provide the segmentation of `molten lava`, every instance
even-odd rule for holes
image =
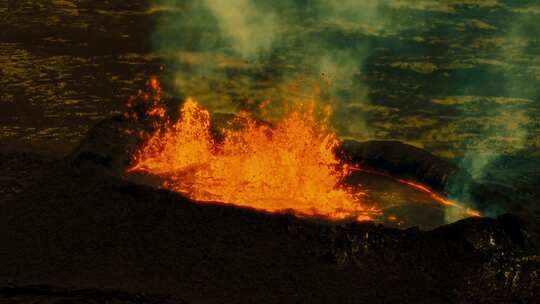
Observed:
[[[425,186],[414,182],[397,178],[393,178],[399,182],[405,184],[419,191],[427,194],[435,201],[441,204],[446,206],[450,206],[459,209],[461,209],[464,214],[471,217],[480,217],[481,213],[478,211],[470,208],[466,208],[454,201],[445,198],[436,193],[432,190]]]
[[[292,109],[279,121],[273,125],[263,123],[247,113],[241,113],[224,129],[216,131],[209,112],[192,98],[187,98],[181,106],[179,118],[175,121],[171,120],[161,99],[161,89],[156,79],[151,79],[148,83],[151,93],[141,92],[128,103],[129,112],[125,114],[125,118],[137,121],[141,119],[154,126],[155,130],[147,135],[141,148],[135,153],[132,165],[127,171],[139,171],[160,177],[163,187],[181,193],[197,201],[219,202],[258,209],[270,212],[290,212],[298,216],[306,216],[337,220],[349,219],[360,221],[381,219],[383,212],[379,207],[369,206],[361,199],[364,194],[359,187],[346,187],[343,181],[351,172],[362,169],[350,166],[335,155],[334,150],[341,144],[336,135],[328,129],[328,120],[331,114],[331,107],[324,107],[319,114],[313,101]],[[477,212],[442,197],[423,185],[395,178],[399,182],[428,195],[439,204],[459,210],[463,215],[478,216]],[[389,220],[398,220],[390,215]]]
[[[261,123],[246,113],[241,113],[235,122],[241,124],[242,128],[221,130],[224,138],[217,140],[212,134],[210,113],[193,99],[188,98],[181,108],[179,121],[175,122],[165,121],[162,128],[151,135],[136,155],[130,171],[143,171],[163,178],[163,187],[182,193],[195,200],[223,202],[273,212],[288,211],[300,216],[315,216],[333,219],[344,219],[367,220],[379,211],[374,208],[366,208],[360,201],[361,193],[341,185],[341,181],[349,172],[350,168],[335,156],[334,150],[339,144],[337,137],[327,129],[328,108],[322,118],[318,118],[313,103],[292,111],[274,126]],[[156,113],[151,107],[146,114]]]

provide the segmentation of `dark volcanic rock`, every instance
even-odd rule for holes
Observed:
[[[457,200],[469,204],[485,214],[496,215],[508,212],[517,213],[529,220],[531,228],[535,235],[539,235],[537,215],[528,216],[528,209],[519,206],[531,205],[531,200],[522,202],[516,192],[501,184],[483,183],[477,182],[464,170],[451,161],[438,157],[422,149],[396,141],[375,141],[359,142],[352,140],[345,140],[336,152],[338,156],[350,163],[359,165],[364,169],[387,173],[391,176],[408,179],[422,183],[443,195],[448,195]],[[85,138],[73,152],[68,156],[68,160],[75,163],[93,163],[108,169],[114,175],[121,176],[132,160],[133,154],[143,141],[139,133],[151,131],[153,124],[145,120],[144,116],[140,115],[141,119],[137,121],[126,119],[121,116],[101,121],[90,130]],[[241,127],[241,122],[235,120],[234,114],[220,114],[213,116],[212,131],[214,135],[219,140],[222,128],[237,128]],[[178,113],[179,103],[168,99],[165,104],[171,113]],[[149,183],[142,183],[156,185],[155,180]]]
[[[25,286],[23,287],[8,287],[0,288],[0,304],[23,304],[27,303],[76,304],[101,304],[105,303],[122,304],[135,304],[139,303],[156,304],[182,304],[186,302],[179,298],[167,297],[156,297],[140,294],[129,294],[121,291],[105,290],[98,290],[88,289],[78,290],[60,289],[48,286]]]
[[[338,150],[338,154],[344,159],[350,162],[369,168],[386,171],[391,174],[398,177],[407,178],[421,182],[429,186],[438,191],[444,192],[451,188],[472,183],[472,177],[461,169],[455,164],[436,156],[422,149],[410,145],[395,141],[375,141],[359,142],[352,140],[346,140]],[[457,192],[461,189],[453,189]],[[454,182],[459,180],[459,184]]]
[[[38,179],[27,185],[16,198],[5,203],[0,216],[0,266],[0,296],[0,302],[50,301],[140,303],[246,303],[250,302],[265,303],[453,303],[532,302],[538,295],[540,274],[537,239],[531,236],[528,225],[514,215],[504,215],[496,219],[471,218],[430,231],[414,229],[400,230],[367,223],[339,224],[298,219],[289,215],[275,215],[219,204],[198,204],[178,194],[128,182],[121,177],[139,143],[138,131],[146,129],[144,125],[118,117],[98,123],[74,152],[64,160],[51,163]],[[443,187],[449,176],[458,171],[457,167],[420,149],[394,142],[376,142],[358,143],[347,141],[339,152],[350,161]]]
[[[104,120],[99,123],[90,130],[85,138],[73,152],[68,155],[67,160],[76,164],[85,163],[92,163],[106,168],[120,176],[124,170],[130,164],[132,155],[136,150],[139,144],[138,139],[137,132],[143,129],[142,125],[128,122],[119,116],[112,119]]]
[[[47,157],[29,153],[18,153],[11,152],[7,153],[0,153],[0,203],[0,207],[3,202],[11,200],[18,194],[38,180],[47,169],[51,159]]]
[[[0,257],[0,286],[22,287],[35,285],[48,286],[61,290],[119,290],[130,295],[149,294],[180,299],[189,303],[255,302],[260,303],[383,303],[387,302],[414,303],[451,303],[532,302],[538,295],[539,260],[526,232],[514,217],[468,219],[430,231],[392,229],[370,224],[337,225],[300,220],[288,215],[273,215],[217,204],[197,204],[175,193],[132,184],[118,178],[97,159],[78,163],[60,162],[39,181],[31,185],[13,201],[7,203],[0,214]],[[13,294],[12,289],[1,289],[2,295]],[[20,291],[17,297],[29,296]]]
[[[461,201],[467,202],[483,213],[492,216],[507,212],[518,214],[525,222],[528,230],[535,243],[540,243],[540,226],[537,208],[537,198],[525,196],[519,192],[532,193],[538,193],[538,190],[527,190],[528,185],[536,185],[535,181],[525,183],[517,189],[511,187],[516,177],[510,178],[498,172],[499,179],[508,179],[495,183],[474,180],[470,174],[452,162],[436,156],[422,149],[396,141],[375,141],[359,142],[347,139],[337,151],[338,155],[345,160],[369,169],[386,172],[393,176],[414,180],[426,184],[436,191],[444,195],[451,195]],[[526,172],[522,178],[535,178],[537,175]]]

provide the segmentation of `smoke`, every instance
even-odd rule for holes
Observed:
[[[312,98],[320,88],[321,92],[317,99],[325,103],[332,103],[334,107],[333,125],[340,135],[358,138],[368,138],[370,133],[364,118],[364,110],[370,108],[369,88],[365,82],[366,74],[365,65],[372,53],[372,41],[396,32],[396,26],[382,7],[384,1],[352,0],[339,1],[325,0],[304,1],[238,0],[158,0],[155,6],[171,8],[159,16],[154,40],[157,53],[166,54],[172,81],[178,93],[192,95],[212,111],[233,112],[239,110],[256,110],[258,104],[270,100],[272,105],[301,96],[307,99]],[[299,91],[291,90],[291,86],[300,87]]]
[[[411,142],[450,157],[460,156],[459,162],[475,179],[483,180],[489,177],[490,168],[501,158],[529,146],[534,115],[530,112],[531,104],[538,100],[540,85],[523,75],[540,75],[538,64],[538,10],[513,7],[499,1],[479,1],[345,0],[296,0],[286,1],[264,0],[157,0],[158,22],[154,38],[156,53],[166,58],[168,75],[178,95],[191,95],[212,111],[231,112],[242,110],[257,112],[258,105],[269,101],[271,107],[279,107],[282,101],[317,98],[321,103],[332,103],[334,110],[332,125],[340,136],[358,139],[393,139]],[[459,200],[470,200],[465,194],[456,192],[451,195]]]
[[[527,148],[530,137],[529,130],[532,122],[531,111],[531,106],[540,95],[540,89],[537,82],[532,81],[524,75],[538,74],[534,66],[526,66],[527,62],[534,62],[536,54],[534,45],[538,43],[538,35],[540,31],[536,28],[538,14],[531,14],[516,9],[512,17],[512,23],[503,28],[502,43],[491,60],[499,65],[498,72],[502,74],[499,95],[490,99],[490,104],[480,104],[476,111],[481,113],[475,113],[476,119],[480,118],[483,124],[478,127],[479,136],[474,139],[468,146],[467,152],[461,163],[475,179],[486,179],[491,166],[503,156],[514,155]],[[461,109],[468,111],[472,110],[470,105],[464,104]]]
[[[365,1],[351,0],[333,1],[329,0],[324,3],[329,6],[329,19],[335,22],[341,22],[343,23],[350,22],[351,25],[355,25],[361,27],[370,32],[375,33],[390,29],[390,20],[384,12],[383,1]]]
[[[203,0],[216,19],[220,30],[224,36],[231,40],[231,45],[234,50],[238,52],[244,57],[250,58],[256,56],[262,52],[267,52],[271,47],[273,42],[277,35],[278,26],[278,21],[272,12],[264,11],[258,8],[254,2],[250,0]]]
[[[532,121],[526,109],[529,103],[522,103],[524,104],[511,106],[507,105],[494,106],[490,109],[486,110],[487,117],[482,121],[483,125],[479,126],[480,138],[475,139],[468,145],[468,149],[461,162],[462,167],[466,168],[473,178],[477,180],[487,179],[491,166],[503,156],[514,155],[527,147],[528,131],[528,124]]]
[[[512,188],[519,189],[518,181],[515,177],[515,168],[511,166],[511,159],[516,156],[522,157],[527,154],[526,150],[534,146],[534,128],[538,127],[535,117],[538,112],[538,99],[540,95],[539,70],[536,64],[538,56],[538,39],[540,31],[536,25],[540,12],[527,9],[516,3],[517,7],[506,7],[508,19],[501,22],[486,41],[496,41],[487,56],[479,52],[478,56],[486,66],[498,74],[495,92],[490,96],[471,98],[471,102],[464,102],[460,107],[462,113],[462,120],[474,134],[467,139],[464,154],[459,163],[477,181],[494,184],[503,184],[510,192]],[[484,206],[483,213],[488,216],[494,216],[504,212],[510,212],[509,207],[497,202],[497,198],[493,198],[488,206]],[[450,194],[456,199],[475,204],[470,192],[471,185],[466,184],[455,188],[460,190]],[[506,193],[516,199],[520,199],[520,193]]]

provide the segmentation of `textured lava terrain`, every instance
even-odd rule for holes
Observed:
[[[113,118],[98,125],[68,158],[47,162],[30,170],[37,170],[36,179],[24,185],[15,197],[3,203],[0,215],[0,242],[7,245],[0,248],[0,301],[22,303],[28,301],[60,303],[64,301],[99,303],[105,301],[120,303],[277,303],[356,303],[360,302],[381,303],[392,302],[415,303],[531,303],[539,295],[539,265],[538,250],[528,224],[514,215],[507,214],[495,218],[470,218],[428,231],[414,229],[400,230],[367,223],[332,223],[314,220],[301,220],[289,215],[274,215],[217,204],[197,204],[175,193],[132,183],[122,179],[120,173],[125,164],[133,137],[126,136],[122,129],[127,123]],[[356,143],[380,157],[369,145]],[[441,159],[437,168],[445,168]]]
[[[287,13],[294,26],[282,29],[288,38],[265,59],[248,62],[222,49],[215,52],[193,48],[190,38],[196,41],[214,25],[181,23],[176,27],[167,22],[189,19],[188,1],[175,1],[179,7],[155,7],[150,1],[0,0],[0,304],[9,303],[470,303],[537,303],[540,289],[540,191],[539,50],[537,22],[540,10],[536,1],[474,0],[422,1],[390,0],[382,26],[312,18],[301,2],[268,1]],[[335,126],[339,134],[369,142],[345,141],[339,152],[348,161],[426,184],[442,194],[462,194],[475,203],[475,207],[493,218],[471,218],[430,230],[390,228],[368,223],[332,223],[319,220],[302,220],[289,215],[273,215],[216,203],[201,205],[177,194],[148,186],[155,180],[127,181],[122,174],[138,142],[124,131],[146,128],[111,116],[123,112],[126,99],[143,86],[150,74],[161,74],[166,88],[180,96],[189,93],[204,102],[221,101],[214,107],[251,109],[250,99],[283,98],[290,94],[287,78],[318,78],[323,71],[337,86],[332,95],[337,101]],[[498,157],[480,170],[482,180],[474,179],[474,165],[463,171],[457,164],[467,164],[467,156],[493,152]],[[177,36],[187,29],[193,34],[173,47],[155,44],[156,40]],[[297,43],[304,35],[319,37],[316,43]],[[338,75],[332,66],[344,65],[349,75]],[[211,41],[224,41],[220,34],[212,34]],[[344,54],[344,58],[334,58],[328,54]],[[393,140],[416,144],[425,150]]]

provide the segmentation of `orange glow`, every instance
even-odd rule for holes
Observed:
[[[138,120],[141,114],[147,117],[156,117],[160,119],[164,119],[167,113],[165,108],[161,102],[161,87],[156,77],[154,77],[147,81],[147,85],[151,90],[152,94],[149,94],[140,90],[139,91],[136,96],[130,98],[127,103],[127,107],[131,110],[127,113],[124,113],[124,117],[136,120]],[[139,109],[136,109],[137,105],[143,105],[146,106]],[[144,101],[144,103],[139,103],[140,100]]]
[[[464,210],[465,214],[472,217],[480,217],[481,213],[478,211],[470,208],[466,208],[456,202],[452,200],[447,199],[441,196],[430,189],[426,186],[410,181],[394,178],[399,182],[407,185],[431,196],[432,199],[444,205],[449,206],[455,207]]]
[[[379,207],[365,205],[362,200],[363,192],[357,187],[347,187],[341,181],[353,171],[365,169],[346,164],[333,153],[340,143],[336,135],[328,129],[328,122],[333,110],[330,106],[324,106],[318,112],[313,101],[290,108],[288,113],[273,125],[259,121],[247,113],[240,113],[230,124],[231,128],[220,130],[220,136],[215,136],[210,113],[192,98],[186,98],[180,110],[178,121],[171,121],[164,105],[161,101],[161,88],[157,79],[153,78],[147,82],[150,93],[140,91],[137,96],[129,100],[127,118],[137,121],[141,119],[154,125],[156,131],[146,137],[144,144],[135,154],[133,162],[128,171],[141,171],[160,177],[164,188],[181,193],[196,201],[219,202],[258,209],[270,212],[289,212],[302,217],[318,217],[333,220],[347,220],[365,221],[380,220],[384,212]],[[383,173],[369,171],[375,174],[385,175],[418,191],[423,192],[442,205],[459,209],[469,216],[481,216],[478,211],[466,208],[456,202],[443,197],[424,185],[390,176]],[[259,110],[264,114],[270,102],[268,99],[259,106]],[[395,215],[387,215],[387,221],[399,221]]]
[[[182,106],[179,120],[173,123],[165,120],[164,126],[151,136],[137,153],[130,171],[142,171],[159,176],[164,180],[163,187],[182,193],[195,200],[223,202],[273,212],[290,212],[299,216],[313,216],[332,219],[370,220],[381,211],[363,206],[361,202],[362,193],[341,185],[341,181],[350,171],[350,167],[335,156],[334,151],[340,142],[335,135],[327,129],[326,122],[331,109],[325,107],[323,115],[317,115],[314,103],[309,103],[292,111],[273,126],[262,124],[246,113],[240,113],[235,122],[240,124],[242,128],[222,130],[223,139],[218,141],[212,136],[210,113],[193,99],[188,98]]]

